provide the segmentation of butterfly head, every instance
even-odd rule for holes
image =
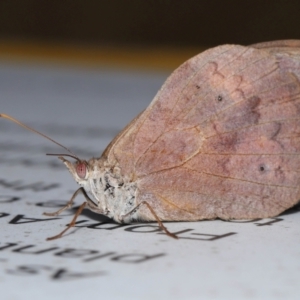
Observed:
[[[75,162],[71,162],[66,159],[62,156],[57,157],[64,163],[74,178],[77,183],[83,186],[84,186],[89,177],[89,173],[90,173],[89,169],[89,165],[87,161],[78,159],[77,158]]]

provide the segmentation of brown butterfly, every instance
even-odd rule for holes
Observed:
[[[57,212],[48,215],[56,215],[71,206],[76,195],[82,191],[87,200],[80,207],[70,225],[61,233],[53,238],[61,237],[64,232],[74,225],[77,217],[85,206],[96,213],[105,215],[120,223],[129,223],[133,221],[157,221],[159,225],[168,235],[176,237],[165,228],[161,221],[194,221],[219,218],[226,220],[233,219],[247,219],[273,217],[296,204],[300,197],[300,40],[288,40],[256,44],[251,46],[225,45],[210,49],[192,58],[183,64],[169,77],[147,109],[140,114],[113,139],[100,158],[93,158],[88,161],[79,159],[76,155],[58,155],[80,186],[66,206]],[[65,156],[70,156],[76,159],[75,164],[66,160]],[[1,114],[0,116],[16,121],[7,115]]]

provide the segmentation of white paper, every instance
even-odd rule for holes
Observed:
[[[82,196],[77,197],[75,207],[54,218],[43,216],[43,212],[53,212],[68,201],[78,187],[58,158],[45,156],[45,153],[66,153],[62,149],[46,140],[4,119],[0,119],[0,221],[1,225],[0,240],[0,277],[1,299],[199,299],[299,299],[300,251],[300,210],[299,206],[276,218],[250,221],[225,222],[220,220],[196,222],[165,223],[168,229],[180,236],[178,241],[164,235],[155,223],[121,226],[99,215],[86,211],[77,219],[77,227],[71,230],[60,239],[49,241],[44,240],[62,231],[71,220],[77,207],[84,201]],[[83,69],[44,65],[40,66],[27,64],[20,65],[2,62],[0,66],[0,112],[10,114],[68,147],[82,158],[98,157],[115,134],[148,105],[168,74],[99,69]]]

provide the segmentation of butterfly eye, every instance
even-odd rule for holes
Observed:
[[[85,179],[86,175],[86,164],[84,162],[80,162],[82,163],[77,164],[76,168],[76,172],[79,178],[84,179]]]

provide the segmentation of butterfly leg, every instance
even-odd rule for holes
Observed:
[[[51,216],[56,216],[58,215],[65,210],[72,207],[75,198],[80,192],[83,194],[87,201],[82,203],[78,209],[75,215],[72,220],[68,225],[67,228],[62,231],[62,232],[55,236],[47,238],[47,240],[53,240],[62,237],[64,233],[72,227],[75,226],[77,217],[79,216],[85,207],[87,205],[92,208],[97,208],[96,206],[88,196],[83,188],[79,188],[73,195],[66,205],[59,210],[53,213],[44,213],[44,215]]]
[[[150,211],[154,217],[158,224],[161,230],[163,231],[169,236],[173,238],[178,239],[178,237],[174,234],[168,231],[168,229],[164,226],[162,222],[157,215],[154,210],[151,206],[147,201],[142,201],[133,209],[130,212],[123,216],[123,219],[132,214],[136,212],[138,208],[142,205],[145,205]]]
[[[52,213],[48,213],[44,212],[43,215],[50,216],[56,216],[60,214],[67,209],[71,208],[73,204],[74,200],[79,193],[81,192],[86,197],[84,198],[88,198],[88,196],[84,190],[83,188],[78,188],[80,189],[77,189],[71,198],[64,207],[63,207],[57,211]]]

